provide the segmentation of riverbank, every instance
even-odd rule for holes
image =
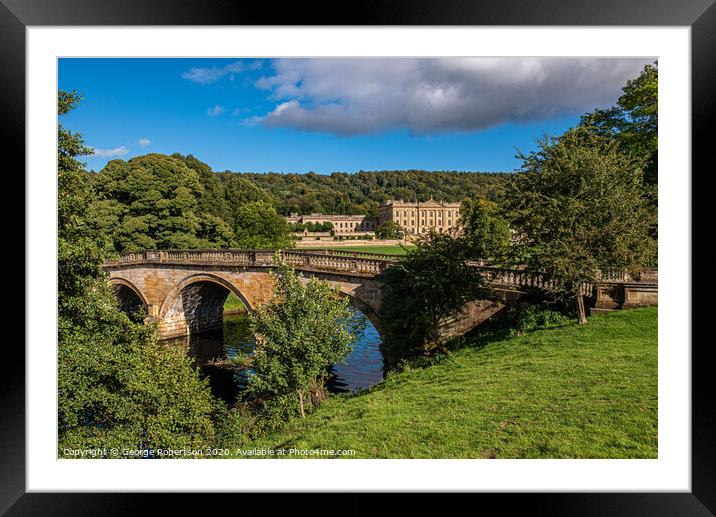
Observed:
[[[356,395],[333,396],[303,421],[295,419],[281,432],[256,440],[236,445],[241,448],[354,450],[353,458],[657,458],[657,307],[616,312],[590,317],[588,325],[574,324],[529,332],[521,336],[496,340],[479,347],[472,343],[427,367],[393,374],[370,390]]]

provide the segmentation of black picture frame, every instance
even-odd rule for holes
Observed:
[[[17,159],[15,167],[5,169],[4,183],[12,182],[13,198],[25,199],[24,169],[25,129],[25,29],[29,26],[140,25],[411,25],[690,26],[692,43],[692,171],[691,179],[692,193],[692,278],[683,278],[692,284],[692,315],[692,491],[688,493],[479,494],[482,499],[497,502],[503,510],[525,505],[531,513],[557,515],[712,515],[716,508],[716,411],[708,393],[712,368],[708,359],[709,345],[708,322],[716,306],[716,299],[704,289],[696,289],[691,279],[708,279],[716,264],[716,239],[703,237],[713,236],[708,208],[716,205],[716,192],[709,183],[714,166],[709,161],[709,128],[716,117],[716,23],[715,0],[552,0],[471,2],[466,0],[388,0],[363,2],[346,9],[337,3],[288,3],[279,9],[269,3],[218,0],[121,0],[0,0],[0,114],[5,131],[4,150]],[[158,497],[165,513],[186,505],[186,494],[113,494],[25,493],[25,356],[19,340],[24,341],[24,330],[19,327],[20,335],[5,342],[6,365],[1,378],[2,416],[0,459],[0,510],[10,515],[103,515],[143,513],[145,498]],[[25,228],[16,221],[25,208],[3,204],[7,241],[1,256],[6,297],[1,297],[6,321],[16,320],[20,306],[24,312],[25,286],[19,271],[32,275],[25,267]],[[423,497],[415,496],[401,508],[405,512],[424,505]],[[367,506],[357,501],[339,503],[352,514]],[[242,511],[260,510],[261,502],[250,502],[242,495]]]

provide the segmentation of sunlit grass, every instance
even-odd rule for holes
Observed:
[[[303,421],[294,419],[282,432],[241,445],[251,447],[315,449],[354,449],[356,458],[657,458],[657,308],[646,308],[591,317],[587,325],[573,325],[534,331],[522,335],[456,351],[433,365],[392,375],[369,391],[361,394],[333,396]]]
[[[242,302],[234,293],[230,293],[225,302],[224,307],[224,311],[237,312],[242,312],[246,310],[245,306]]]

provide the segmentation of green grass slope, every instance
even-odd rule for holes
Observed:
[[[591,317],[587,325],[572,325],[535,331],[516,337],[490,343],[480,348],[462,348],[433,365],[392,375],[369,391],[356,395],[331,397],[304,421],[294,420],[281,432],[243,446],[255,447],[315,449],[353,449],[357,458],[657,458],[657,308],[646,308]]]

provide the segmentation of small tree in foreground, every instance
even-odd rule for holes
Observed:
[[[301,418],[305,417],[304,401],[310,387],[318,382],[328,371],[332,364],[343,360],[350,354],[353,344],[363,332],[364,319],[354,317],[348,306],[349,300],[343,296],[326,281],[311,278],[305,285],[291,267],[280,262],[272,274],[274,278],[273,297],[269,302],[258,307],[250,317],[252,328],[257,337],[257,342],[254,363],[255,374],[251,378],[247,390],[248,395],[264,400],[280,400],[293,399],[297,405]]]
[[[506,195],[510,213],[512,227],[516,232],[516,250],[530,269],[544,273],[553,284],[548,288],[558,298],[575,298],[580,324],[586,321],[581,285],[598,280],[597,270],[625,270],[637,272],[651,264],[656,254],[656,241],[650,237],[649,230],[657,215],[642,186],[643,159],[622,153],[615,141],[581,128],[570,130],[560,137],[539,140],[539,150],[526,155],[517,154],[524,162],[521,172],[515,175]]]

